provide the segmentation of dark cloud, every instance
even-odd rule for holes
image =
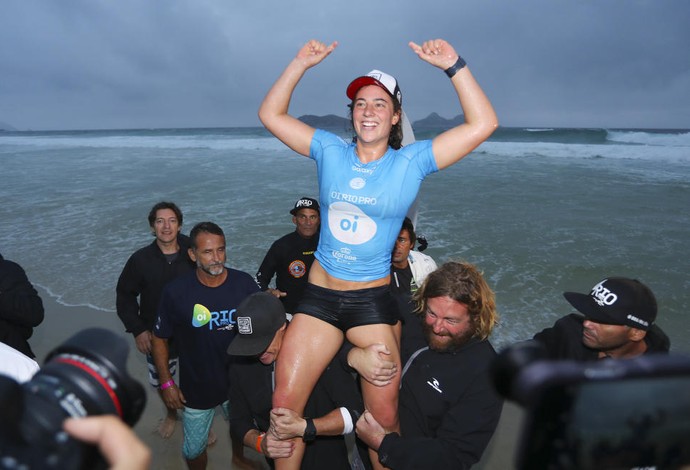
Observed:
[[[292,111],[296,114],[346,114],[345,86],[353,77],[378,67],[397,76],[403,88],[406,112],[416,120],[434,111],[449,118],[459,113],[457,99],[443,74],[415,57],[406,43],[441,37],[454,44],[467,61],[497,109],[502,124],[517,126],[631,127],[690,127],[690,4],[685,0],[611,0],[574,2],[490,0],[408,3],[397,0],[334,2],[280,1],[228,2],[221,0],[118,1],[92,0],[38,1],[8,0],[0,8],[0,119],[20,129],[48,129],[223,126],[258,125],[256,110],[267,89],[302,44],[311,37],[341,43],[333,55],[306,75],[294,96]]]

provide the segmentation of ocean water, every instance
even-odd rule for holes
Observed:
[[[492,338],[498,348],[529,337],[572,309],[562,296],[564,290],[586,292],[604,276],[626,276],[640,279],[655,291],[659,305],[658,323],[670,335],[674,351],[690,352],[690,263],[690,130],[525,129],[501,128],[472,154],[453,167],[429,177],[423,184],[419,199],[418,232],[429,240],[427,252],[439,262],[459,258],[479,265],[496,293],[501,321]],[[97,315],[114,315],[116,281],[129,254],[152,240],[146,218],[151,205],[160,200],[173,200],[184,210],[184,232],[203,219],[216,222],[227,232],[229,265],[254,274],[271,241],[293,229],[288,211],[300,196],[317,196],[314,163],[296,155],[260,128],[200,129],[0,133],[0,254],[21,264],[41,291],[63,304],[90,306]],[[417,131],[417,138],[432,138],[437,130]]]

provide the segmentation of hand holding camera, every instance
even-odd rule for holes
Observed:
[[[80,418],[99,415],[114,415],[113,419],[119,420],[131,426],[137,422],[144,408],[146,396],[143,387],[126,373],[126,361],[129,347],[125,340],[109,330],[97,328],[80,331],[50,353],[43,368],[28,382],[21,384],[6,376],[0,376],[0,467],[5,468],[83,469],[104,468],[106,464],[97,447],[75,440],[62,429],[65,418]],[[111,419],[106,419],[95,426],[105,432],[103,426]],[[93,436],[92,442],[102,442],[99,436]],[[107,433],[122,431],[108,429]]]

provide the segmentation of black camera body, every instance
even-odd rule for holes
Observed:
[[[638,467],[677,468],[690,463],[690,357],[679,355],[645,355],[630,359],[608,359],[592,362],[546,360],[540,343],[529,341],[512,346],[501,352],[492,366],[492,374],[497,391],[505,397],[518,403],[526,410],[516,457],[516,469],[628,469]]]
[[[73,439],[62,430],[62,423],[66,418],[110,414],[114,414],[131,426],[137,422],[145,406],[146,396],[144,388],[127,374],[126,364],[129,347],[125,340],[108,329],[93,328],[79,332],[52,351],[46,359],[45,364],[30,381],[20,384],[6,376],[0,376],[0,469],[88,469],[105,467],[105,463],[96,448]]]

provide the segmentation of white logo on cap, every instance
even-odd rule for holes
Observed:
[[[605,279],[598,284],[593,287],[590,294],[598,305],[603,306],[610,306],[614,304],[617,300],[617,295],[612,292],[608,289],[603,286]]]
[[[238,333],[242,335],[251,335],[253,332],[251,317],[238,317],[237,319]]]
[[[635,316],[631,314],[627,314],[627,319],[647,327],[649,326],[649,323],[646,321]]]
[[[307,199],[302,199],[297,202],[295,207],[297,208],[304,207],[311,207],[312,205],[313,204],[311,200]]]

